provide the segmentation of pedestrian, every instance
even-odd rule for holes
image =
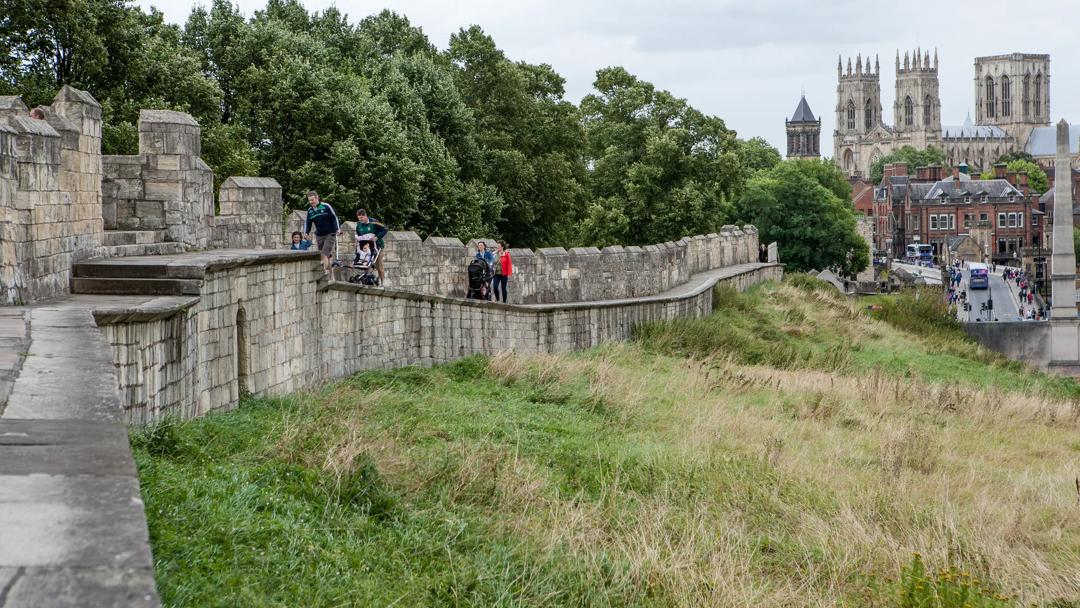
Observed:
[[[508,281],[513,272],[513,265],[508,245],[505,240],[499,240],[496,245],[496,252],[497,260],[495,266],[494,287],[493,289],[496,301],[500,301],[500,297],[503,303],[508,303],[508,293],[507,291]]]
[[[758,261],[761,263],[768,263],[768,250],[766,244],[760,244],[759,249]]]
[[[375,218],[369,216],[367,211],[362,208],[357,210],[356,215],[357,219],[356,224],[356,239],[361,240],[364,235],[373,234],[376,240],[375,244],[378,252],[374,266],[379,278],[380,285],[384,284],[384,268],[383,264],[384,248],[384,238],[389,232],[388,228],[386,224]]]
[[[1029,304],[1032,304],[1034,299],[1034,293],[1030,291],[1029,291],[1027,295],[1027,300]]]
[[[37,120],[46,120],[46,116],[43,110],[38,107],[34,107],[30,112],[30,118]]]
[[[303,239],[302,233],[298,231],[294,231],[291,235],[291,243],[290,250],[308,250],[311,246],[311,241]]]
[[[492,289],[493,274],[495,270],[495,257],[493,253],[487,249],[487,243],[481,240],[477,242],[477,251],[473,258],[484,261],[487,265],[488,271],[488,292],[490,293]]]
[[[336,256],[336,238],[340,233],[340,223],[337,215],[331,206],[321,201],[317,192],[312,190],[307,193],[309,205],[304,232],[310,242],[310,234],[314,228],[316,245],[321,255],[325,275],[329,276],[333,262]]]

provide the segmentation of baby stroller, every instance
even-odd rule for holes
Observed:
[[[491,300],[490,285],[492,277],[492,270],[485,260],[478,258],[474,258],[468,267],[468,285],[467,298],[474,299]]]
[[[379,277],[375,267],[381,252],[373,240],[362,239],[357,241],[357,248],[351,268],[352,272],[347,281],[354,284],[369,286],[379,286]],[[369,249],[363,248],[366,243]]]

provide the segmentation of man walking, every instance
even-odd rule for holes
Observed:
[[[307,193],[309,205],[304,231],[310,241],[311,228],[314,228],[317,248],[320,253],[324,269],[324,274],[329,276],[336,251],[336,238],[340,233],[340,224],[336,214],[330,205],[320,202],[318,194],[312,190]]]
[[[357,209],[356,236],[358,240],[365,235],[371,234],[375,236],[376,240],[376,246],[379,252],[378,256],[375,263],[375,269],[379,277],[380,286],[384,283],[383,255],[384,238],[388,232],[387,226],[376,218],[370,217],[365,209]]]

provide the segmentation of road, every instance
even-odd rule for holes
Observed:
[[[1014,284],[1009,285],[999,274],[990,273],[989,278],[989,289],[983,290],[973,290],[968,287],[969,273],[965,268],[962,273],[963,277],[960,288],[962,290],[966,289],[971,307],[971,312],[964,311],[962,307],[958,307],[958,318],[962,321],[974,322],[978,320],[987,321],[991,320],[1010,321],[1018,320],[1019,309],[1018,290]],[[981,305],[993,298],[993,309],[989,315],[981,310]]]
[[[904,270],[913,275],[922,277],[928,285],[941,285],[941,268],[930,268],[894,261],[892,265],[893,268]]]

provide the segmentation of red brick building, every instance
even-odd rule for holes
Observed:
[[[886,165],[882,183],[874,190],[875,248],[897,258],[905,256],[907,245],[914,243],[930,243],[937,258],[943,257],[947,241],[952,237],[967,235],[977,241],[989,261],[1019,265],[1025,249],[1035,247],[1041,241],[1043,212],[1039,210],[1038,199],[1029,190],[1026,173],[1006,174],[1005,164],[995,165],[995,178],[987,180],[973,179],[966,173],[966,166],[962,165],[946,177],[941,167],[920,167],[914,176],[908,175],[906,164]]]

